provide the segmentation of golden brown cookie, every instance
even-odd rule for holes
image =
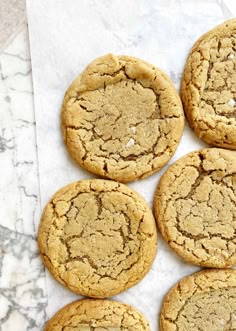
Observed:
[[[58,191],[52,198],[46,206],[42,216],[38,234],[38,243],[43,261],[55,278],[62,284],[78,294],[98,298],[103,298],[112,296],[125,290],[139,282],[149,270],[156,254],[157,244],[156,224],[152,213],[144,199],[135,192],[123,184],[107,180],[92,179],[94,180],[84,180],[70,184]]]
[[[201,271],[184,278],[174,287],[170,291],[166,296],[164,300],[160,317],[160,331],[225,331],[236,330],[236,270],[225,269],[221,270],[205,270]]]
[[[205,34],[196,42],[191,51],[186,64],[182,80],[181,93],[184,109],[190,125],[194,130],[198,137],[207,143],[216,146],[231,149],[236,149],[236,19],[232,19],[218,26]]]
[[[85,299],[83,300],[79,300],[67,305],[56,313],[46,324],[45,331],[150,331],[149,324],[148,322],[142,314],[132,307],[115,301],[107,300]]]
[[[155,194],[154,203],[155,216],[160,230],[165,240],[173,250],[187,261],[196,264],[204,266],[220,268],[236,264],[236,152],[222,149],[213,148],[211,149],[206,149],[188,154],[169,167],[162,177],[159,183]]]
[[[116,56],[109,54],[94,60],[73,83],[66,92],[62,108],[62,127],[64,140],[72,157],[85,169],[95,174],[123,182],[127,182],[145,177],[150,175],[164,166],[175,152],[183,131],[184,123],[184,118],[181,101],[175,89],[170,80],[162,71],[143,61],[132,57],[124,56]]]

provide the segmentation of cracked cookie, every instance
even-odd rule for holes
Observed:
[[[236,270],[216,270],[204,270],[193,274],[184,278],[175,286],[171,289],[164,299],[160,319],[160,331],[184,331],[188,330],[195,331],[217,331],[236,330]]]
[[[115,295],[131,287],[139,282],[149,270],[156,254],[157,246],[157,234],[155,220],[151,211],[144,199],[135,192],[123,184],[107,180],[92,179],[94,180],[84,180],[70,184],[58,191],[51,199],[44,209],[39,228],[38,237],[38,242],[42,260],[55,278],[66,287],[79,294],[97,298],[103,298]]]
[[[181,93],[184,109],[190,125],[193,129],[199,138],[212,145],[232,149],[236,149],[236,56],[236,19],[232,19],[218,26],[205,34],[196,42],[191,51],[186,64],[182,80]]]
[[[45,331],[85,331],[150,331],[149,324],[148,322],[142,314],[132,307],[115,301],[107,300],[83,299],[67,305],[57,312],[46,324]]]
[[[155,194],[154,203],[154,211],[158,226],[165,240],[173,250],[187,261],[199,265],[218,268],[229,266],[236,264],[236,152],[222,149],[212,148],[191,153],[185,156],[169,167],[162,177],[159,183]]]
[[[77,79],[76,78],[65,94],[62,110],[62,128],[64,140],[71,155],[83,168],[95,174],[122,182],[127,182],[146,177],[157,171],[165,165],[174,153],[181,138],[184,126],[184,116],[181,101],[171,81],[162,71],[139,59],[126,56],[116,56],[109,54],[94,60]]]

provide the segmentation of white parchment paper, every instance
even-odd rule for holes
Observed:
[[[68,183],[79,179],[93,177],[88,173],[84,171],[71,160],[63,143],[60,128],[60,109],[64,93],[70,83],[85,67],[92,60],[97,57],[109,53],[131,55],[141,58],[159,67],[169,75],[178,89],[186,58],[191,47],[197,38],[206,31],[234,15],[236,10],[234,1],[197,0],[162,0],[158,1],[146,0],[28,0],[27,5],[32,63],[37,135],[41,201],[42,208],[56,190]],[[135,307],[145,314],[151,325],[151,330],[158,330],[158,320],[162,299],[167,292],[178,280],[199,268],[186,263],[175,255],[162,240],[159,234],[158,255],[149,273],[138,285],[119,295],[114,298]],[[65,289],[47,274],[48,305],[48,317],[52,316],[60,307],[80,297]],[[186,124],[183,137],[176,153],[169,163],[170,164],[186,153],[193,151],[205,146],[193,133]],[[140,193],[152,207],[153,193],[159,179],[164,170],[144,180],[128,184]]]

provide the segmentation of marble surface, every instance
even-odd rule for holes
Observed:
[[[0,52],[7,47],[7,46],[14,38],[19,32],[23,26],[23,22],[26,22],[25,0],[9,0],[5,1],[1,1],[0,12]]]
[[[0,164],[1,170],[0,189],[0,331],[42,330],[45,322],[58,309],[78,297],[61,287],[44,269],[39,257],[36,242],[36,234],[42,208],[51,195],[61,186],[73,180],[91,177],[88,173],[82,171],[69,157],[61,139],[59,119],[60,106],[64,92],[70,82],[84,67],[92,59],[107,52],[124,53],[140,57],[162,68],[172,79],[178,89],[185,59],[190,48],[196,38],[213,26],[236,14],[234,1],[209,0],[189,1],[164,1],[138,0],[121,1],[72,0],[69,7],[67,0],[49,1],[45,0],[37,1],[29,0],[28,5],[35,98],[33,94],[27,25],[0,56]],[[197,269],[181,260],[164,244],[159,235],[159,253],[148,275],[138,285],[114,298],[133,305],[145,314],[150,322],[152,331],[158,330],[157,323],[162,298],[169,288],[179,279]],[[170,163],[189,151],[197,149],[203,145],[192,133],[186,124],[184,135],[177,152]],[[140,182],[129,184],[144,196],[151,207],[153,192],[162,171]],[[34,102],[36,115],[35,125]]]
[[[6,331],[41,330],[46,318],[47,295],[44,268],[38,255],[36,240],[36,225],[40,216],[39,197],[38,163],[37,161],[35,127],[31,73],[31,64],[29,51],[27,26],[25,25],[22,31],[0,56],[0,165],[1,169],[0,186],[0,200],[1,204],[0,211],[0,331]]]

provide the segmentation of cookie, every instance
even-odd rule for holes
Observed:
[[[93,331],[150,331],[149,323],[142,314],[132,307],[115,301],[107,300],[83,299],[72,303],[59,310],[47,324],[44,331]]]
[[[164,239],[174,251],[187,261],[199,265],[210,267],[221,268],[236,264],[236,152],[222,149],[213,148],[211,149],[206,149],[188,154],[169,167],[162,177],[159,183],[155,194],[154,203],[155,216],[160,230]]]
[[[184,109],[190,125],[200,139],[211,145],[222,147],[229,149],[236,149],[236,47],[236,19],[232,19],[218,26],[205,34],[196,42],[191,51],[186,64],[182,80],[181,93]]]
[[[51,199],[44,209],[39,228],[38,237],[38,243],[43,262],[55,278],[66,287],[79,294],[97,298],[103,298],[115,295],[129,288],[139,282],[149,270],[156,254],[157,244],[156,224],[152,213],[146,202],[134,191],[122,184],[106,180],[92,179],[94,180],[84,180],[70,184],[58,191]]]
[[[171,157],[175,151],[182,135],[184,124],[184,118],[182,104],[178,95],[170,80],[162,71],[143,61],[132,57],[124,56],[116,56],[109,54],[94,60],[74,81],[66,93],[62,108],[62,130],[65,143],[72,157],[78,162],[80,166],[93,173],[103,177],[112,179],[122,182],[127,182],[146,177],[163,167]]]
[[[160,331],[185,331],[189,330],[194,331],[217,331],[236,330],[236,270],[216,270],[205,270],[193,274],[184,278],[174,287],[170,291],[166,296],[164,300],[160,317]]]

